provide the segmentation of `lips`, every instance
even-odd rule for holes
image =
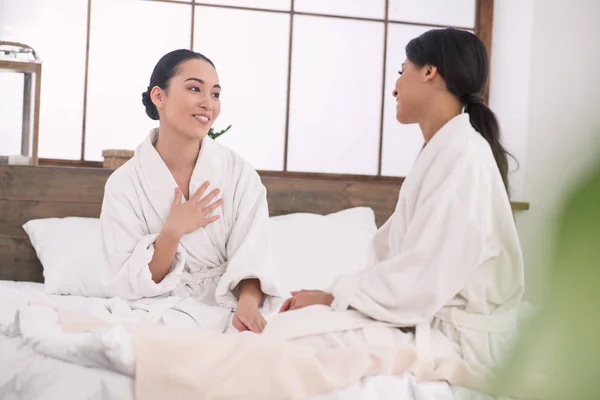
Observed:
[[[211,119],[210,115],[206,114],[194,114],[193,117],[203,124],[209,124]]]

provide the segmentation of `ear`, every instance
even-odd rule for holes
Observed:
[[[156,86],[154,86],[151,91],[150,93],[150,97],[152,101],[158,109],[160,109],[164,108],[164,101],[165,93],[160,87]]]
[[[434,66],[430,65],[425,65],[423,68],[423,83],[431,81],[437,77],[438,75],[438,68]]]

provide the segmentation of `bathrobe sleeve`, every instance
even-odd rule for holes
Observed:
[[[154,244],[159,234],[148,232],[134,185],[124,177],[115,174],[107,181],[100,219],[104,254],[105,259],[102,277],[112,295],[126,299],[135,299],[158,296],[169,293],[178,285],[185,262],[185,250],[179,245],[169,273],[157,284],[152,279],[149,265],[154,253]]]
[[[468,160],[461,160],[438,185],[429,185],[436,188],[417,200],[415,210],[406,229],[399,251],[393,252],[390,257],[357,274],[340,276],[330,289],[334,297],[333,309],[343,310],[351,307],[375,319],[404,326],[413,326],[430,320],[434,314],[446,305],[462,290],[473,273],[485,256],[484,243],[486,238],[481,229],[479,219],[485,218],[489,188],[487,174]],[[387,240],[387,236],[380,239]]]
[[[262,308],[265,312],[274,312],[280,304],[282,295],[279,286],[279,281],[274,266],[271,249],[269,212],[266,195],[266,189],[262,183],[256,171],[246,164],[239,177],[236,184],[232,211],[235,215],[229,238],[226,247],[228,262],[226,271],[220,280],[216,289],[216,298],[218,303],[226,307],[237,308],[237,302],[239,294],[238,284],[244,279],[255,278],[260,281],[261,289],[265,296]]]

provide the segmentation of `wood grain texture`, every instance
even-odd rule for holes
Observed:
[[[37,282],[43,282],[43,278],[42,267],[33,248],[27,238],[0,238],[0,280],[28,281]]]
[[[18,166],[0,165],[0,279],[42,282],[42,271],[40,263],[22,227],[24,223],[32,219],[74,216],[85,217],[99,217],[105,184],[113,170],[94,168],[43,166]],[[300,212],[326,214],[357,206],[371,207],[375,211],[377,225],[381,226],[394,211],[403,179],[371,176],[331,175],[266,171],[259,173],[266,188],[271,216]],[[513,209],[518,210],[528,209],[528,203],[513,203]]]
[[[2,165],[0,169],[0,199],[9,200],[29,200],[80,203],[101,203],[105,182],[112,171],[98,168],[46,167],[38,166],[16,166]]]
[[[300,212],[307,212],[319,214],[328,214],[348,208],[362,206],[370,207],[375,211],[378,226],[382,225],[393,212],[398,197],[399,185],[364,182],[358,182],[339,180],[332,181],[328,180],[304,178],[305,179],[291,178],[263,177],[262,179],[267,189],[269,206],[271,215],[277,215]]]
[[[476,7],[475,34],[479,37],[486,47],[488,53],[488,57],[491,61],[492,52],[492,42],[493,20],[494,0],[477,0]],[[490,86],[490,80],[488,76],[484,97],[485,103],[488,104]],[[491,62],[490,63],[490,71],[491,69]],[[490,75],[491,77],[491,70]]]
[[[42,267],[22,225],[31,219],[74,216],[89,217],[99,217],[105,182],[112,171],[98,168],[88,168],[33,166],[15,166],[1,165],[0,170],[0,280],[7,280],[43,282]]]
[[[98,217],[101,210],[101,203],[79,203],[75,208],[71,202],[59,202],[32,200],[0,200],[0,237],[28,237],[22,227],[26,222],[33,219],[53,217],[58,218],[68,217],[72,216],[77,217]]]
[[[55,159],[45,158],[39,158],[38,165],[43,166],[52,166],[75,167],[84,167],[103,168],[103,161],[96,161],[74,160]]]

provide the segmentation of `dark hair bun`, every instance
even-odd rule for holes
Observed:
[[[148,91],[142,93],[142,102],[146,109],[146,112],[149,117],[154,120],[159,120],[158,110],[154,104],[151,99]]]
[[[151,76],[149,85],[146,92],[142,93],[142,102],[145,106],[147,115],[154,120],[159,120],[159,116],[157,108],[153,103],[150,97],[150,93],[153,87],[158,87],[163,90],[167,90],[171,79],[177,72],[179,64],[189,59],[198,59],[203,60],[209,63],[214,67],[213,62],[203,55],[199,53],[186,49],[179,49],[166,54],[162,57],[154,68]]]

